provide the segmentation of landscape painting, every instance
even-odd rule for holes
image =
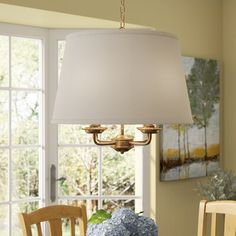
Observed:
[[[219,168],[220,148],[220,74],[219,65],[216,60],[187,57],[183,57],[183,62],[191,107],[194,124],[187,125],[181,124],[163,125],[161,140],[160,177],[162,181],[168,181],[192,178],[207,176],[210,173]]]

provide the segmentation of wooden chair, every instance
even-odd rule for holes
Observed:
[[[23,236],[32,236],[31,226],[35,224],[37,228],[38,236],[42,236],[41,222],[49,221],[50,231],[50,236],[62,236],[62,218],[66,218],[70,220],[70,226],[71,236],[75,236],[75,222],[78,217],[79,220],[80,236],[86,236],[87,223],[87,219],[86,208],[84,205],[77,206],[59,205],[54,205],[39,209],[30,213],[20,213],[19,216],[21,223],[23,231]]]
[[[198,229],[198,236],[206,236],[207,221],[207,217],[210,213],[211,215],[211,236],[216,236],[217,234],[217,214],[223,214],[224,216],[224,236],[236,236],[236,201],[215,201],[209,202],[205,201],[201,201],[200,204],[199,208]]]

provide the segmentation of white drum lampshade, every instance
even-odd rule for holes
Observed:
[[[137,29],[115,30],[84,30],[67,36],[65,53],[55,103],[54,111],[52,119],[53,123],[70,124],[157,124],[180,123],[191,123],[192,119],[190,106],[182,63],[180,50],[177,38],[172,34],[160,32],[153,30]]]

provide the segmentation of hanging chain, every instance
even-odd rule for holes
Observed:
[[[126,12],[125,5],[125,0],[121,0],[120,11],[120,29],[124,29],[125,27],[125,10]]]

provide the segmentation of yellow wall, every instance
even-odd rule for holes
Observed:
[[[224,0],[223,11],[223,50],[224,72],[224,158],[224,164],[225,168],[230,169],[236,171],[236,154],[235,150],[236,140],[236,0]]]
[[[175,33],[179,36],[183,54],[199,57],[221,59],[222,45],[222,5],[221,0],[127,0],[127,22],[137,24],[154,27],[163,30]],[[151,155],[153,164],[151,170],[151,187],[152,193],[151,206],[153,215],[156,213],[161,236],[196,236],[198,207],[199,199],[193,189],[197,180],[192,180],[164,183],[159,182],[158,149],[152,148]],[[97,1],[91,0],[44,0],[36,1],[20,0],[20,4],[18,0],[0,0],[6,3],[57,11],[68,13],[100,18],[111,20],[117,20],[119,17],[119,0],[101,0]],[[234,123],[236,114],[233,106],[235,102],[231,101],[230,105],[226,106],[225,110],[228,112],[226,119],[229,123],[226,127],[225,135],[228,137],[229,144],[225,146],[229,148],[229,152],[233,160],[233,140],[230,140],[236,127]],[[233,87],[228,83],[235,82],[230,75],[227,79],[225,88],[229,90],[229,94],[226,97],[225,102],[230,101],[233,96]],[[235,68],[227,69],[231,74],[236,73]],[[230,55],[226,54],[227,60],[231,61]],[[158,142],[152,144],[152,146],[156,146]],[[232,8],[228,6],[228,12]],[[236,45],[234,41],[234,49],[236,49]],[[234,2],[236,0],[229,0],[227,1]],[[234,164],[236,168],[236,157]],[[229,53],[232,49],[228,48]],[[225,161],[226,165],[230,165]]]
[[[221,0],[144,0],[127,0],[126,2],[127,22],[130,23],[153,27],[175,33],[180,37],[184,54],[207,57],[219,58],[221,51]],[[39,0],[41,1],[33,0],[0,0],[1,3],[5,3],[61,12],[105,19],[119,21],[119,8],[120,0],[101,0],[97,1],[91,0]],[[62,26],[63,24],[63,18],[61,18]]]

